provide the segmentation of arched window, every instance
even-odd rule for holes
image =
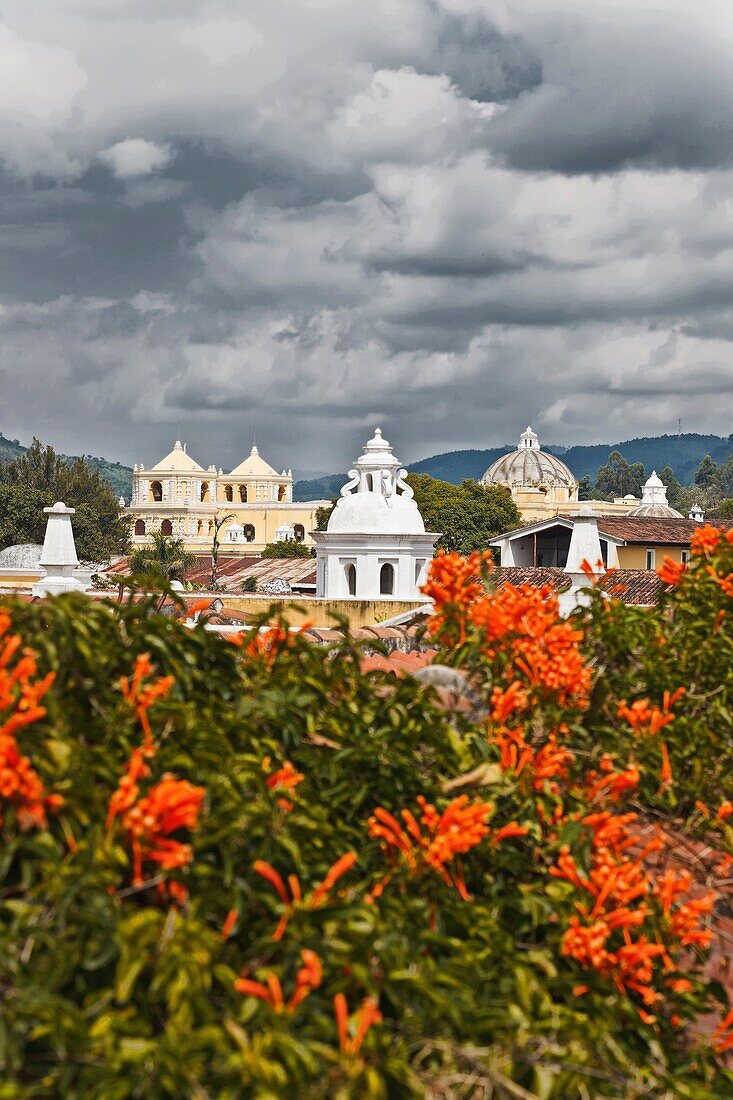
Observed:
[[[425,559],[418,559],[415,563],[415,584],[417,585],[420,583],[421,577],[425,564]]]
[[[224,490],[225,494],[225,498],[227,502],[233,502],[233,489],[232,485],[226,485]]]
[[[246,503],[248,498],[247,489],[246,485],[240,485],[239,488],[240,501],[243,503]]]
[[[201,486],[200,499],[202,503],[209,500],[209,482],[203,482]]]
[[[352,563],[348,563],[345,568],[345,571],[348,593],[351,597],[356,595],[356,566]]]
[[[278,501],[282,502],[286,500],[286,496],[287,488],[285,485],[280,485],[278,488]]]
[[[203,522],[202,520],[198,520],[197,527],[197,534],[199,537],[203,536]]]
[[[392,564],[388,563],[384,563],[381,567],[380,572],[380,595],[393,595],[394,589],[394,568]]]
[[[301,524],[295,524],[293,527],[294,538],[296,542],[302,543],[305,538],[305,527]]]
[[[173,527],[171,519],[165,519],[161,522],[161,526],[160,530],[162,535],[169,536],[173,534]]]
[[[247,524],[243,526],[243,531],[244,539],[248,542],[253,542],[255,539],[255,527],[251,524]]]
[[[135,536],[141,536],[146,534],[146,525],[144,520],[138,519],[135,524],[134,530]]]
[[[153,481],[150,485],[151,499],[158,502],[162,501],[162,483],[159,481]]]

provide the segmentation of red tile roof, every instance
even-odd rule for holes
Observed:
[[[618,569],[610,571],[602,582],[603,591],[608,595],[620,600],[629,605],[646,606],[651,606],[657,603],[665,586],[654,570],[634,569]]]
[[[700,529],[700,524],[687,518],[608,515],[599,515],[597,518],[599,533],[622,539],[627,543],[678,546],[689,546],[693,532]]]
[[[532,567],[498,566],[490,573],[498,588],[507,583],[514,585],[529,584],[536,587],[548,586],[558,593],[569,587],[571,583],[570,579],[560,567]]]

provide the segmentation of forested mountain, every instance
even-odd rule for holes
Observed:
[[[91,468],[99,470],[100,474],[109,482],[117,496],[122,495],[129,501],[132,488],[132,469],[119,463],[112,463],[103,458],[91,456],[84,456],[86,462]],[[29,449],[17,440],[10,440],[0,433],[0,462],[13,459],[25,453]],[[78,456],[61,456],[64,461],[73,462]]]
[[[727,438],[710,434],[684,433],[680,435],[664,435],[657,437],[642,437],[622,442],[567,447],[548,445],[543,449],[561,456],[579,480],[588,475],[593,483],[600,467],[607,462],[610,452],[617,450],[630,463],[641,462],[648,474],[653,469],[660,471],[669,466],[682,486],[690,484],[701,461],[708,454],[718,464],[724,463],[733,450],[733,434]],[[466,478],[478,479],[493,461],[515,448],[516,444],[507,444],[502,446],[483,450],[473,449],[461,450],[435,455],[408,465],[409,472],[427,474],[437,479],[457,484]],[[330,475],[330,477],[295,483],[294,498],[300,500],[334,496],[334,483],[342,484],[345,479]]]
[[[733,434],[727,438],[711,434],[685,433],[680,435],[635,438],[624,442],[566,447],[559,445],[548,445],[544,449],[560,456],[580,481],[587,474],[593,483],[600,467],[606,462],[611,451],[616,450],[630,463],[641,462],[648,474],[653,469],[660,471],[669,465],[681,485],[690,484],[701,461],[708,454],[720,466],[733,451]],[[514,443],[493,448],[461,450],[435,455],[408,465],[409,472],[429,474],[433,478],[457,484],[466,478],[479,479],[492,462],[514,448]],[[294,500],[331,499],[345,482],[345,474],[331,474],[322,477],[296,481],[294,487]],[[129,467],[94,456],[86,456],[86,461],[109,481],[116,493],[130,500],[133,472]],[[27,448],[16,440],[8,439],[0,433],[0,461],[10,460],[26,452]],[[70,462],[78,456],[61,456]]]

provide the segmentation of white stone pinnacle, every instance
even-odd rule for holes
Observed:
[[[73,571],[79,564],[75,546],[71,518],[76,509],[67,507],[63,502],[56,502],[53,507],[43,509],[48,518],[40,564],[46,569],[46,576],[33,586],[33,595],[43,596],[61,594],[65,592],[83,590],[83,585],[73,577]]]

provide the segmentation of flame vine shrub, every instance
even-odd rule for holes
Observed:
[[[431,687],[360,667],[360,650],[348,637],[330,652],[283,628],[232,646],[200,628],[189,631],[153,611],[152,601],[122,607],[73,596],[0,610],[0,1098],[463,1097],[552,1100],[649,1097],[723,1100],[733,1095],[733,1015],[721,989],[705,979],[703,967],[718,895],[686,872],[658,862],[670,840],[639,826],[657,821],[716,847],[723,876],[733,845],[733,682],[733,537],[707,528],[697,541],[690,569],[664,573],[672,588],[657,610],[636,610],[593,594],[588,607],[562,622],[551,593],[506,586],[494,592],[489,564],[479,556],[437,558],[427,587],[437,603],[431,629],[447,663],[464,670],[468,709],[445,707]]]

